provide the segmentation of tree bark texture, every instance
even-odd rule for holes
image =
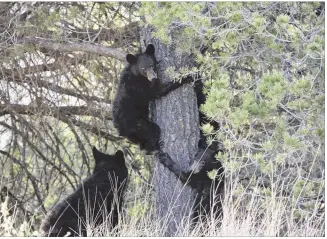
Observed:
[[[187,170],[192,162],[194,156],[197,150],[197,143],[199,139],[199,133],[198,110],[195,92],[190,84],[186,84],[154,102],[151,107],[152,116],[152,120],[159,125],[161,132],[161,139],[164,144],[164,151],[169,154],[174,161],[180,166],[182,170]],[[158,217],[163,220],[162,225],[165,231],[165,236],[176,236],[181,234],[190,219],[192,205],[194,202],[195,195],[191,188],[182,184],[171,172],[162,165],[157,160],[154,177],[157,213]],[[156,39],[151,38],[151,34],[149,28],[141,29],[141,43],[142,47],[150,43],[154,45],[156,50],[155,53],[157,59],[160,63],[158,69],[158,77],[163,82],[168,82],[172,80],[165,74],[165,70],[169,67],[175,67],[176,70],[181,67],[195,65],[190,56],[179,55],[171,48],[161,43]],[[188,220],[182,220],[183,218]]]

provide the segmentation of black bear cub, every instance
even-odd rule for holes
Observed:
[[[157,62],[155,56],[155,49],[153,45],[149,44],[144,53],[136,54],[138,55],[127,54],[126,59],[128,64],[122,72],[113,104],[113,120],[114,126],[118,129],[119,135],[125,137],[132,142],[139,145],[142,150],[146,150],[147,154],[160,149],[160,127],[149,119],[149,105],[150,101],[163,96],[191,80],[191,78],[185,78],[180,82],[171,82],[164,84],[159,82],[156,72],[156,68]]]
[[[206,103],[206,96],[204,93],[204,83],[200,80],[198,80],[194,82],[194,88],[196,95],[197,99],[197,103],[199,111],[199,119],[200,125],[209,123],[213,128],[214,133],[220,129],[218,122],[208,119],[204,113],[200,110],[201,105]],[[204,133],[201,127],[200,128],[200,140],[201,138],[202,142],[205,142],[206,138]]]
[[[224,188],[224,170],[222,164],[214,157],[218,152],[217,145],[210,145],[207,149],[205,142],[203,140],[199,140],[199,149],[194,158],[194,161],[189,170],[185,172],[180,169],[167,153],[159,152],[158,155],[160,162],[179,178],[181,182],[189,186],[196,191],[196,198],[193,210],[193,217],[195,221],[200,220],[201,216],[211,215],[211,209],[214,213],[214,217],[217,218],[222,219],[223,215],[221,199],[222,199]],[[207,172],[215,169],[218,172],[214,181],[208,176]]]
[[[95,167],[92,174],[86,179],[83,182],[74,193],[69,196],[63,201],[54,206],[42,223],[40,229],[44,236],[63,236],[67,235],[72,236],[87,236],[86,224],[92,225],[92,228],[101,224],[106,220],[109,220],[108,225],[115,227],[118,222],[118,214],[121,210],[123,198],[123,194],[126,188],[128,173],[123,152],[119,150],[113,155],[104,154],[93,147],[93,154],[95,161]]]

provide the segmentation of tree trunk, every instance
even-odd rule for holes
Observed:
[[[197,150],[197,143],[199,139],[198,107],[194,90],[190,84],[186,84],[165,96],[155,101],[151,106],[152,120],[159,125],[161,132],[161,139],[164,144],[164,151],[169,154],[174,161],[184,170],[187,170]],[[157,214],[160,219],[164,219],[162,222],[165,232],[165,236],[175,236],[179,235],[186,230],[190,218],[192,205],[194,202],[195,195],[191,188],[185,186],[168,170],[157,161],[154,174]],[[158,77],[163,82],[168,82],[172,80],[165,74],[165,70],[169,67],[175,67],[176,70],[182,67],[194,65],[194,62],[190,56],[177,55],[174,50],[161,43],[156,39],[151,38],[150,30],[148,29],[142,29],[141,33],[142,47],[150,43],[154,44],[156,50],[155,54],[158,61],[160,62],[158,72]]]

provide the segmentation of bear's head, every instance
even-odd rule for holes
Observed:
[[[157,75],[155,69],[156,63],[156,59],[154,54],[155,52],[155,47],[151,44],[149,44],[146,49],[144,53],[138,54],[137,55],[127,54],[126,57],[127,62],[130,64],[132,73],[137,76],[137,75],[141,75],[145,77],[149,80],[151,81],[156,78],[157,78]]]
[[[190,167],[190,170],[194,173],[192,174],[203,173],[207,173],[208,171],[215,170],[213,169],[218,170],[218,174],[219,176],[223,172],[223,168],[221,162],[216,159],[215,156],[220,150],[218,150],[218,145],[214,142],[208,147],[205,146],[205,142],[202,141],[204,140],[199,140],[198,146],[199,148],[196,154],[195,153],[194,161]]]
[[[115,171],[116,174],[127,176],[128,172],[125,162],[124,153],[120,150],[119,150],[113,155],[106,154],[99,151],[98,151],[96,147],[94,146],[92,150],[95,161],[94,173],[101,171]]]

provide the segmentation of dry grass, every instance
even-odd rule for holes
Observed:
[[[280,196],[273,192],[269,195],[262,196],[259,192],[259,188],[252,188],[252,190],[245,189],[241,192],[236,192],[233,184],[226,188],[226,192],[223,205],[224,217],[219,228],[216,221],[212,217],[208,216],[206,222],[201,222],[192,227],[187,220],[182,224],[179,236],[302,236],[311,237],[324,236],[325,232],[325,215],[324,210],[317,210],[321,205],[317,200],[316,209],[305,217],[299,219],[294,217],[295,212],[299,210],[295,205],[290,205],[290,198]],[[128,206],[128,210],[124,209],[124,213],[120,213],[120,224],[112,231],[108,230],[110,228],[105,222],[102,226],[88,230],[89,236],[144,236],[151,237],[164,235],[165,227],[168,220],[155,218],[154,212],[154,205],[150,203],[150,207],[144,209],[145,205],[149,205],[149,200],[151,197],[151,191],[145,187],[136,189],[143,193],[142,199],[137,196],[127,201],[124,206]],[[31,225],[27,222],[18,229],[14,226],[15,220],[15,213],[9,215],[6,207],[6,203],[1,204],[0,227],[0,236],[29,236],[36,235],[39,233],[31,231]],[[134,210],[134,213],[129,213]]]

